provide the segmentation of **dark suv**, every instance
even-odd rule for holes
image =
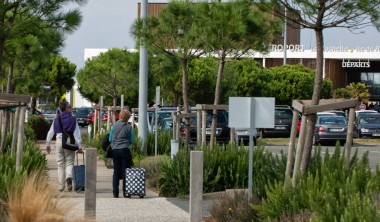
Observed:
[[[87,120],[87,115],[91,113],[93,109],[94,108],[88,107],[81,107],[79,108],[75,108],[73,112],[73,114],[76,118],[79,126],[88,126],[90,124],[88,118]]]
[[[276,105],[275,108],[275,124],[274,128],[263,128],[258,130],[259,135],[261,138],[268,137],[290,137],[293,115],[293,111],[289,106],[283,105]]]
[[[217,116],[216,138],[217,143],[220,144],[228,144],[230,140],[230,129],[228,126],[228,112],[223,110],[219,110]],[[191,118],[190,129],[190,144],[195,144],[197,141],[197,123],[196,118]],[[209,110],[207,111],[206,124],[206,141],[209,142],[210,138],[211,131],[212,115],[213,110]],[[184,134],[184,129],[183,132]]]

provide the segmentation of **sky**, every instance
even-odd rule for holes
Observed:
[[[135,48],[135,41],[130,35],[130,28],[133,22],[137,17],[137,8],[139,0],[89,0],[88,3],[80,8],[83,18],[81,26],[73,33],[67,36],[64,49],[61,54],[71,62],[77,65],[77,70],[81,69],[84,65],[84,48]],[[358,46],[380,46],[380,33],[374,27],[370,27],[363,30],[362,34],[351,34],[348,30],[341,28],[337,28],[324,31],[324,36],[325,46],[344,46],[354,48]],[[301,30],[301,44],[306,49],[315,46],[315,38],[312,30]],[[149,3],[161,3],[167,1],[161,0],[148,0]]]

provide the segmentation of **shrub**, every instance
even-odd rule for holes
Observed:
[[[196,149],[204,151],[203,192],[210,192],[224,191],[226,189],[243,188],[247,188],[248,184],[248,150],[242,146],[238,147],[234,144],[224,147],[214,148],[197,146]],[[189,194],[190,160],[190,149],[180,149],[173,159],[162,163],[161,170],[161,175],[159,181],[160,196],[170,196],[185,195]],[[265,197],[265,185],[269,181],[282,180],[285,174],[286,158],[283,156],[280,157],[274,156],[270,153],[265,151],[264,147],[254,148],[253,163],[253,193],[259,197]]]
[[[42,140],[46,139],[47,134],[50,128],[50,126],[46,119],[44,118],[43,117],[30,115],[28,119],[28,121],[27,125],[29,125],[34,131],[37,140]]]
[[[327,150],[323,160],[315,154],[320,154],[320,147],[314,154],[311,169],[307,175],[300,177],[296,187],[292,188],[291,184],[286,184],[282,181],[274,183],[269,183],[266,187],[267,196],[260,205],[254,205],[253,208],[257,210],[262,218],[283,221],[290,218],[294,221],[297,216],[309,211],[311,212],[311,220],[316,221],[380,221],[379,215],[376,212],[376,205],[374,201],[379,193],[379,185],[375,183],[380,182],[379,172],[372,173],[368,163],[368,152],[364,154],[360,161],[357,157],[357,150],[350,162],[350,166],[348,170],[345,169],[345,154],[341,155],[340,149],[338,146],[332,156]]]
[[[15,189],[23,184],[25,177],[33,172],[45,172],[47,161],[44,155],[34,141],[30,140],[26,140],[24,143],[23,152],[22,164],[20,170],[16,170],[16,156],[11,156],[8,149],[6,153],[0,154],[0,199],[6,202],[8,199],[8,192],[11,188]],[[4,205],[0,205],[0,219],[2,214],[4,214]]]
[[[234,191],[234,194],[232,195],[226,193],[222,194],[215,200],[214,200],[212,205],[210,209],[210,213],[214,219],[219,222],[228,222],[255,221],[259,221],[255,211],[249,206],[248,201],[247,193],[244,191]],[[259,201],[252,198],[251,203]]]

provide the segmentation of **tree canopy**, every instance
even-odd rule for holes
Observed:
[[[139,54],[134,52],[130,52],[126,50],[113,48],[93,59],[86,61],[84,68],[77,73],[77,80],[82,94],[91,101],[98,102],[100,96],[104,96],[104,102],[110,101],[109,105],[116,106],[118,98],[123,94],[127,105],[131,107],[136,107],[137,103],[138,95]],[[107,97],[112,100],[106,100]]]

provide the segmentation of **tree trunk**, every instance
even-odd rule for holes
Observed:
[[[322,84],[323,78],[323,65],[324,57],[323,50],[324,46],[323,39],[323,29],[315,29],[316,39],[316,47],[317,51],[316,68],[314,86],[313,97],[312,95],[311,105],[318,105],[321,97]],[[307,132],[304,151],[302,159],[301,168],[301,173],[306,173],[310,160],[315,126],[316,116],[315,114],[311,115],[308,115],[307,128]]]
[[[187,114],[189,110],[188,91],[188,81],[187,64],[188,60],[186,59],[181,59],[182,71],[183,74],[182,79],[182,91],[183,97],[184,113]],[[186,147],[189,143],[190,139],[190,118],[186,118],[185,121],[185,130],[186,134],[185,143]]]
[[[31,105],[31,113],[34,114],[36,109],[37,103],[37,99],[34,95],[32,98]]]
[[[1,141],[0,143],[1,149],[4,153],[5,149],[6,141],[7,134],[9,130],[10,120],[10,113],[8,112],[4,112],[4,117],[2,129],[1,136]],[[13,62],[11,62],[9,68],[9,70],[7,82],[7,93],[12,93],[12,87],[13,69]]]
[[[0,38],[0,77],[2,77],[6,75],[3,72],[2,66],[3,62],[4,47],[5,39],[2,35]],[[2,22],[1,21],[0,26],[2,26],[5,24]]]
[[[113,125],[116,121],[116,115],[117,99],[118,99],[117,95],[113,97],[113,112],[111,112],[112,114],[112,121],[111,121]],[[108,118],[111,118],[109,115]]]
[[[220,60],[218,69],[217,78],[216,84],[215,93],[214,105],[219,105],[220,101],[221,89],[221,84],[222,76],[224,71],[225,61],[225,56],[222,56]],[[214,108],[213,112],[211,128],[210,142],[210,146],[213,147],[215,142],[216,134],[217,120],[218,110]]]

